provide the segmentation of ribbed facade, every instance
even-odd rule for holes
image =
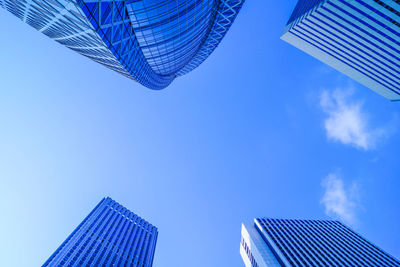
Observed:
[[[400,261],[399,261],[341,223],[337,221],[325,220],[289,220],[279,219],[259,218],[254,220],[254,224],[244,224],[242,227],[242,234],[241,251],[242,257],[247,267],[258,266],[256,267],[275,266],[374,266],[378,267],[385,266],[400,266]],[[242,254],[242,250],[246,252]],[[275,261],[271,260],[274,257]]]
[[[400,100],[400,0],[299,0],[281,38],[291,44],[329,65],[385,97],[391,100]]]
[[[60,43],[123,75],[136,81],[151,89],[161,89],[166,87],[178,76],[186,74],[201,64],[216,48],[231,26],[243,4],[244,0],[17,0],[0,0],[0,5],[28,24]]]
[[[109,198],[104,198],[44,264],[43,266],[135,266],[148,267],[152,266],[158,233],[157,228],[113,200]]]

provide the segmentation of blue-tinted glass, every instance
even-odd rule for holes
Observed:
[[[133,261],[138,266],[151,266],[153,261],[157,237],[158,233],[157,228],[153,226],[116,202],[109,198],[104,198],[96,207],[45,263],[43,266],[75,265],[84,266],[92,264],[95,266],[109,266],[114,263],[118,266],[133,266]]]
[[[195,68],[205,60],[218,45],[238,14],[244,0],[60,0],[56,1],[48,0],[0,0],[0,5],[45,34],[72,49],[152,89],[162,89],[169,85],[176,77],[187,73]]]
[[[400,266],[400,261],[399,261],[371,243],[338,221],[310,220],[290,220],[278,219],[260,218],[256,220],[256,225],[264,239],[275,251],[282,261],[294,266]]]
[[[400,100],[400,56],[400,35],[399,31],[400,23],[400,5],[398,1],[384,0],[363,1],[359,0],[337,0],[333,1],[321,0],[299,0],[281,38],[329,65],[333,67],[387,98],[391,100]]]

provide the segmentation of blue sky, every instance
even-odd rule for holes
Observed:
[[[399,103],[389,101],[279,39],[280,35],[296,1],[258,1],[247,1],[235,23],[219,47],[206,62],[193,72],[176,80],[170,87],[161,91],[149,90],[58,44],[0,9],[1,73],[0,108],[0,207],[3,215],[0,224],[0,266],[36,266],[41,265],[104,196],[109,196],[157,226],[160,232],[153,266],[242,266],[239,250],[241,222],[262,216],[282,218],[338,218],[350,225],[365,237],[396,257],[400,257],[399,229],[400,186],[398,161],[400,109]]]

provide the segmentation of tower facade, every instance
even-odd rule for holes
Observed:
[[[242,236],[240,248],[240,253],[246,266],[247,267],[286,266],[400,266],[400,261],[391,256],[343,224],[337,221],[325,220],[289,220],[262,218],[256,218],[253,223],[246,223],[242,224]]]
[[[343,73],[385,97],[391,100],[400,100],[400,2],[396,0],[299,0],[288,22],[281,38],[287,42]]]
[[[0,6],[4,8],[22,20],[56,41],[127,77],[132,79],[151,89],[162,89],[169,85],[175,78],[191,71],[202,63],[216,48],[231,26],[243,4],[244,0],[94,0],[0,0]]]
[[[109,198],[104,198],[51,256],[42,266],[139,266],[148,267],[152,266],[158,233],[157,228],[116,202]]]

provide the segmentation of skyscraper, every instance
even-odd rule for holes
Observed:
[[[105,66],[152,89],[162,89],[169,85],[176,77],[186,74],[198,66],[214,51],[229,29],[242,6],[244,0],[94,0],[0,0],[0,5],[22,20],[56,41]]]
[[[400,2],[396,0],[299,0],[289,20],[281,38],[287,42],[343,73],[385,97],[391,100],[400,100]]]
[[[381,266],[400,266],[400,262],[338,221],[324,220],[286,220],[278,219],[258,218],[252,223],[246,223],[242,224],[242,236],[240,248],[240,253],[246,266],[251,267],[280,266]]]
[[[116,202],[109,198],[104,198],[51,256],[42,266],[139,266],[148,267],[152,266],[158,233],[157,228]]]

